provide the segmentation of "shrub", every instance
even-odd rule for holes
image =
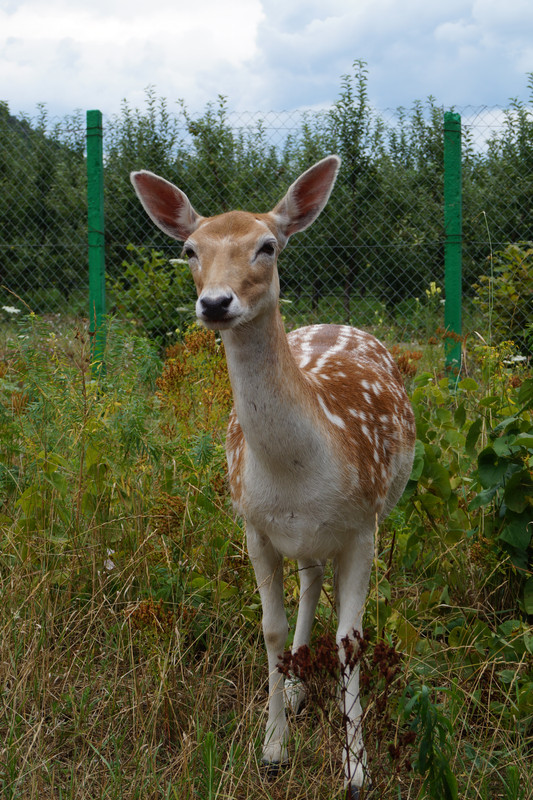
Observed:
[[[194,292],[187,262],[182,259],[169,259],[162,253],[153,249],[148,252],[147,248],[128,245],[128,249],[132,255],[131,260],[122,262],[123,272],[121,276],[110,280],[110,287],[116,308],[128,318],[139,321],[150,335],[160,339],[172,334],[194,315],[192,299]]]
[[[533,353],[531,342],[527,337],[526,330],[531,317],[531,310],[533,306],[533,243],[509,244],[504,250],[497,252],[490,264],[492,274],[479,276],[479,283],[474,285],[477,295],[474,302],[489,321],[492,331],[500,340],[512,339],[523,349]]]

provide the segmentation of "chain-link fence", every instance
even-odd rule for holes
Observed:
[[[158,231],[144,214],[127,178],[131,169],[149,169],[180,185],[200,213],[210,215],[233,207],[261,211],[271,209],[298,174],[327,153],[338,152],[344,162],[327,209],[310,229],[292,239],[280,262],[283,309],[290,326],[315,320],[341,321],[372,328],[385,337],[389,328],[400,338],[429,337],[443,324],[444,222],[443,209],[443,110],[430,101],[407,110],[377,113],[368,107],[365,97],[345,96],[326,112],[230,114],[223,99],[194,116],[183,106],[171,114],[165,101],[148,92],[146,110],[134,111],[125,105],[120,114],[104,120],[105,232],[109,311],[136,317],[153,333],[162,334],[193,318],[193,287],[184,264],[171,262],[181,248]],[[37,119],[12,117],[6,105],[0,104],[0,241],[2,306],[28,307],[39,313],[87,315],[88,300],[85,120],[81,113],[58,121],[48,119],[44,108]],[[528,245],[533,239],[533,114],[516,102],[508,109],[469,108],[460,110],[463,124],[463,317],[466,329],[487,327],[489,312],[507,335],[525,338],[533,309],[533,257]],[[492,272],[491,293],[485,280]]]

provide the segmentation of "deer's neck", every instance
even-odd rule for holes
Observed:
[[[309,458],[323,447],[315,415],[311,389],[292,355],[279,311],[270,314],[265,314],[250,325],[222,332],[236,413],[248,447],[255,457],[273,467],[304,458],[309,464]]]

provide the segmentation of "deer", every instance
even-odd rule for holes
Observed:
[[[306,687],[295,678],[285,679],[278,667],[289,632],[284,604],[283,567],[285,558],[297,561],[300,591],[292,651],[309,644],[315,613],[321,593],[326,562],[333,560],[337,618],[336,643],[341,664],[348,644],[357,649],[374,555],[374,538],[377,526],[398,503],[411,473],[415,439],[414,415],[399,369],[387,348],[370,333],[347,325],[314,324],[286,333],[280,310],[280,287],[277,260],[291,236],[309,227],[321,213],[330,197],[340,165],[340,157],[330,154],[301,174],[271,211],[259,213],[235,210],[208,217],[196,212],[185,193],[170,182],[146,170],[131,173],[132,184],[148,216],[164,233],[181,242],[198,292],[195,308],[198,323],[219,333],[224,346],[233,397],[225,441],[231,498],[236,512],[245,520],[246,542],[262,603],[262,624],[269,673],[268,714],[261,762],[270,775],[289,763],[287,707],[297,713],[306,699]],[[343,748],[345,798],[356,800],[371,787],[361,727],[362,710],[359,695],[359,664],[348,673],[341,671],[344,722],[347,731]]]

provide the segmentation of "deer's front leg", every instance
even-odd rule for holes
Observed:
[[[288,624],[284,608],[283,585],[283,558],[273,547],[269,539],[247,524],[247,543],[249,555],[253,566],[262,603],[263,617],[263,633],[267,651],[269,675],[269,695],[268,718],[262,758],[263,763],[269,765],[278,765],[288,761],[287,745],[288,734],[284,702],[284,679],[277,667],[284,649],[288,632]]]
[[[300,559],[298,564],[300,583],[300,596],[297,620],[292,649],[293,654],[303,645],[309,645],[312,627],[314,620],[316,608],[321,592],[324,574],[324,563],[317,560]],[[294,713],[298,712],[304,704],[307,694],[305,686],[299,678],[290,678],[285,681],[285,696],[288,704]]]

